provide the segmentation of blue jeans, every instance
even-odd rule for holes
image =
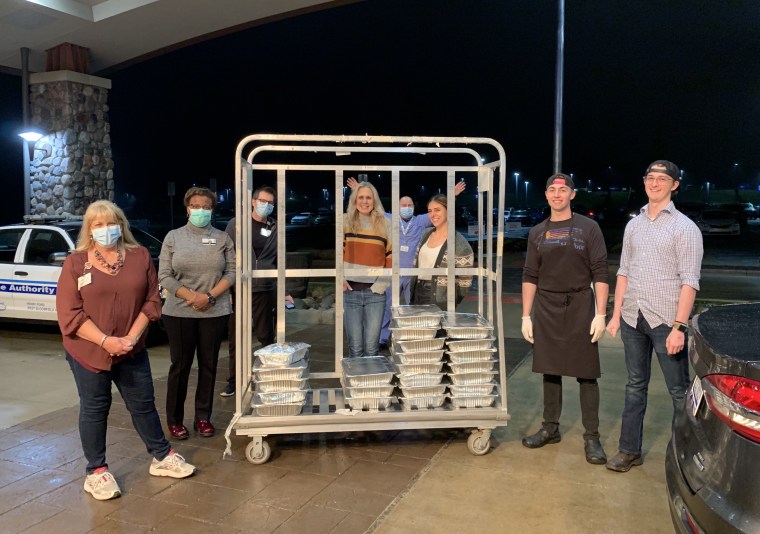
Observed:
[[[380,344],[389,344],[391,332],[390,331],[391,312],[392,302],[392,288],[389,286],[386,290],[386,304],[380,336]],[[400,283],[399,292],[399,304],[403,305],[411,303],[411,289],[410,285],[411,279],[410,275],[399,278]]]
[[[349,357],[374,356],[379,355],[379,338],[386,301],[385,293],[379,294],[374,293],[369,289],[362,290],[344,291],[344,328],[347,338]]]
[[[685,339],[684,349],[674,355],[668,355],[665,345],[666,339],[672,330],[670,326],[660,325],[652,329],[640,313],[635,329],[621,320],[620,332],[624,347],[628,379],[625,392],[625,402],[622,417],[622,425],[619,446],[621,452],[639,455],[642,449],[643,439],[643,424],[646,410],[648,389],[651,374],[652,350],[656,352],[673,405],[673,422],[684,406],[686,392],[690,384],[687,351],[688,339]]]
[[[111,371],[92,372],[85,368],[67,353],[66,358],[74,376],[80,400],[79,429],[82,446],[87,463],[86,472],[90,474],[100,467],[107,467],[106,458],[106,444],[107,422],[112,400],[111,389],[112,382],[116,385],[132,418],[133,425],[144,443],[148,452],[160,462],[170,451],[170,444],[164,435],[156,408],[151,370],[147,351],[144,350],[112,366]]]

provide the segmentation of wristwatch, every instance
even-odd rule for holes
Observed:
[[[212,306],[216,304],[216,299],[210,292],[206,294],[208,301]]]
[[[685,323],[675,322],[672,324],[672,328],[679,331],[684,333],[688,331],[688,327]]]

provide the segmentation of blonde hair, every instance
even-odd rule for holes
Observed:
[[[371,191],[373,198],[373,209],[369,216],[371,217],[374,231],[381,235],[387,236],[386,218],[383,206],[376,188],[368,182],[364,181],[359,183],[352,191],[349,198],[346,216],[344,222],[344,233],[356,233],[361,227],[359,220],[360,214],[356,207],[357,196],[360,189],[366,188]]]
[[[127,249],[131,249],[139,246],[130,230],[129,223],[122,209],[115,204],[107,200],[99,200],[89,205],[84,215],[81,229],[79,234],[75,251],[80,252],[87,251],[93,246],[94,242],[91,235],[91,226],[94,219],[98,217],[102,217],[109,221],[120,225],[122,234],[117,244],[123,246]]]

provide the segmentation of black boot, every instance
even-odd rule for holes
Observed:
[[[607,460],[606,454],[599,440],[597,439],[589,439],[585,441],[585,446],[584,446],[586,461],[591,464],[601,465],[606,464]]]
[[[561,434],[557,429],[551,434],[546,428],[541,428],[539,431],[532,435],[522,438],[522,444],[528,448],[539,448],[549,444],[555,444],[561,442]]]

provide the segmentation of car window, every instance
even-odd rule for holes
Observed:
[[[27,244],[25,252],[24,263],[29,264],[47,265],[51,254],[57,252],[69,252],[69,244],[59,231],[47,229],[34,229]]]
[[[153,236],[144,231],[137,228],[131,228],[130,230],[137,241],[149,251],[152,257],[158,256],[161,252],[162,242]]]
[[[25,228],[10,228],[6,229],[0,230],[0,262],[11,263],[14,261],[19,242],[25,231]]]

